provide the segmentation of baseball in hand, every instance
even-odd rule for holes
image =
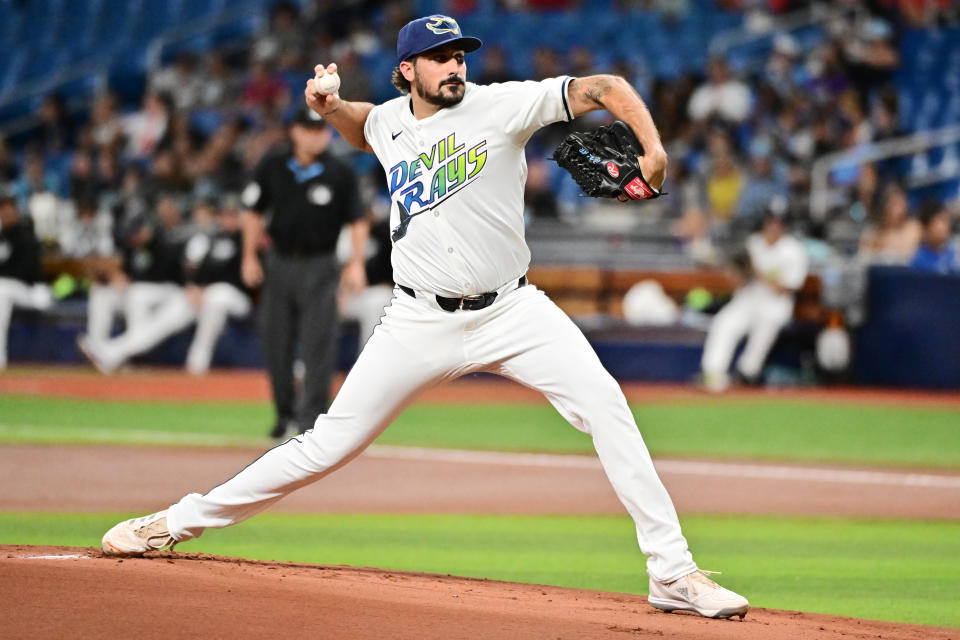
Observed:
[[[331,94],[337,91],[340,86],[340,79],[338,73],[334,72],[335,73],[325,73],[321,76],[316,76],[313,81],[315,90],[320,94],[325,95]]]

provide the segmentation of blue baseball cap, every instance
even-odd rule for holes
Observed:
[[[471,52],[480,48],[482,43],[479,39],[462,35],[459,25],[453,18],[442,15],[434,15],[414,20],[408,23],[400,30],[397,43],[397,54],[399,61],[403,61],[423,52],[445,44],[456,42],[460,44],[465,52]]]

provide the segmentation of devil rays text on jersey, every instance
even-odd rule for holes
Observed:
[[[405,236],[412,218],[433,208],[441,202],[454,195],[478,176],[486,163],[486,139],[469,147],[456,139],[456,133],[450,133],[434,143],[428,152],[422,152],[410,161],[402,160],[390,168],[388,177],[391,196],[397,204],[401,222],[392,230],[392,240],[396,242]]]

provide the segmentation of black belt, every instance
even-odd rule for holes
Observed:
[[[452,298],[436,295],[435,297],[438,304],[444,311],[453,312],[459,310],[479,310],[487,307],[491,305],[497,297],[498,293],[494,291],[476,295],[466,296],[459,298]],[[411,297],[416,298],[415,291],[411,288],[398,284],[399,289]],[[519,277],[518,284],[518,288],[527,285],[527,280],[526,275]]]

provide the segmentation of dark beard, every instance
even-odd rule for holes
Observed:
[[[446,95],[442,93],[443,86],[447,86],[442,84],[437,93],[430,93],[426,91],[420,80],[419,76],[415,71],[414,85],[416,90],[423,100],[436,106],[443,108],[455,106],[461,102],[465,94],[465,86],[462,82],[457,85],[452,85],[455,89],[459,88],[458,92],[452,95]]]

